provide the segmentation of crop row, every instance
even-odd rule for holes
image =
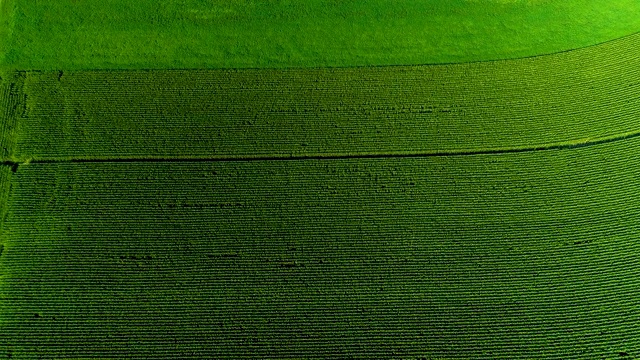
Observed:
[[[256,154],[304,154],[394,152],[442,152],[479,149],[524,147],[591,139],[638,131],[637,119],[640,114],[640,59],[636,56],[640,41],[639,34],[605,44],[565,53],[519,60],[437,66],[268,70],[219,70],[27,72],[25,115],[19,119],[21,130],[16,148],[16,157],[43,159],[135,157],[183,157],[244,156]]]
[[[11,237],[2,260],[9,272],[3,279],[5,302],[0,349],[12,348],[16,357],[26,354],[59,357],[149,357],[161,355],[166,358],[238,356],[243,357],[383,357],[393,353],[400,357],[463,358],[483,357],[489,347],[493,358],[531,358],[616,357],[619,353],[636,354],[640,351],[637,298],[640,240],[640,138],[570,150],[454,157],[236,162],[37,163],[22,166],[14,175],[11,212],[6,224]]]
[[[4,162],[12,160],[15,153],[14,148],[18,131],[16,130],[17,122],[17,118],[24,115],[25,99],[23,91],[23,87],[26,74],[13,72],[14,73],[2,73],[0,76],[0,161]]]
[[[6,215],[8,211],[9,201],[9,196],[11,176],[12,174],[11,167],[4,165],[0,165],[0,276],[2,276],[3,272],[2,262],[1,258],[3,254],[4,250],[4,245],[7,235],[4,230],[4,220]]]

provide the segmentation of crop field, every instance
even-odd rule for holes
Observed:
[[[21,103],[15,113],[17,130],[11,155],[16,161],[33,160],[136,158],[177,159],[342,156],[348,155],[469,153],[570,146],[581,143],[640,135],[638,126],[640,75],[640,55],[628,49],[640,49],[640,33],[598,46],[544,57],[505,61],[433,66],[324,69],[183,70],[151,71],[30,71],[13,74]]]
[[[3,312],[4,350],[20,355],[61,357],[116,356],[181,358],[235,356],[243,358],[334,357],[464,358],[494,356],[508,358],[552,358],[617,357],[619,352],[637,353],[640,335],[636,280],[640,275],[640,197],[640,138],[576,149],[496,155],[380,159],[127,163],[38,163],[21,166],[13,179],[12,209],[3,226],[11,238],[5,243],[3,292],[8,301]]]
[[[234,68],[352,66],[445,63],[514,58],[558,52],[595,44],[634,33],[640,29],[640,3],[636,0],[457,0],[436,1],[388,0],[349,1],[335,0],[138,0],[2,0],[0,22],[7,24],[1,28],[11,37],[0,40],[2,64],[11,69],[67,70],[82,69]]]
[[[413,1],[164,0],[158,1],[0,0],[0,359],[198,359],[640,359],[640,46],[640,3],[634,0],[485,0]]]

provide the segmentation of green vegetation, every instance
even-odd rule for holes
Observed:
[[[350,66],[444,63],[513,58],[550,53],[591,45],[637,32],[640,28],[640,3],[636,0],[508,0],[449,0],[445,1],[383,0],[352,1],[330,0],[169,0],[147,1],[113,0],[90,1],[72,0],[3,0],[1,12],[4,32],[11,31],[9,42],[0,42],[4,65],[12,69],[27,69],[172,68],[226,68]]]
[[[445,1],[235,0],[86,1],[82,0],[0,0],[0,358],[214,358],[402,358],[594,359],[640,357],[640,311],[637,287],[640,276],[640,3],[636,0],[449,0]]]
[[[19,126],[11,156],[15,161],[129,158],[247,158],[392,154],[435,154],[502,151],[560,147],[637,135],[640,102],[636,101],[640,75],[640,33],[598,46],[544,57],[495,62],[431,66],[330,69],[141,71],[89,71],[21,72],[24,84],[17,119]]]
[[[491,348],[493,358],[610,358],[622,351],[638,354],[640,334],[637,301],[640,199],[640,138],[577,149],[477,156],[368,159],[177,163],[34,163],[23,166],[15,174],[12,212],[5,223],[11,237],[2,262],[12,272],[4,278],[6,306],[0,352],[11,351],[14,357],[111,358],[123,354],[132,358],[308,357],[415,358],[478,358]]]
[[[2,285],[3,277],[5,270],[1,259],[4,251],[4,247],[6,236],[3,225],[5,217],[7,214],[10,203],[9,202],[9,195],[11,183],[12,166],[0,165],[0,289]],[[4,299],[1,295],[3,291],[0,290],[0,326],[2,323],[2,318],[4,303]]]
[[[8,72],[0,74],[0,150],[2,162],[11,161],[15,161],[14,155],[16,139],[18,135],[17,122],[18,117],[24,116],[24,112],[26,100],[24,96],[23,86],[26,75],[24,72]]]

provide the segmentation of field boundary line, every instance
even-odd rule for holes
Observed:
[[[134,156],[113,158],[109,157],[102,158],[98,157],[81,157],[50,159],[29,158],[22,161],[4,160],[1,165],[11,166],[15,173],[19,165],[55,163],[95,163],[158,162],[222,162],[245,161],[279,161],[314,160],[362,159],[373,158],[405,158],[491,155],[532,152],[552,150],[562,150],[583,148],[640,137],[640,130],[593,139],[587,138],[557,143],[505,148],[468,149],[452,150],[413,151],[346,153],[303,153],[277,154],[227,155],[167,157],[138,157]]]

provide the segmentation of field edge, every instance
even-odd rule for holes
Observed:
[[[9,45],[11,41],[11,37],[13,29],[14,21],[13,23],[15,5],[14,0],[0,0],[0,64],[4,64],[7,53],[9,50]]]
[[[5,220],[7,216],[9,204],[9,195],[11,187],[12,173],[12,169],[10,166],[0,165],[0,326],[2,326],[6,307],[5,300],[7,297],[5,290],[4,282],[6,274],[5,263],[3,255],[4,255],[7,236],[4,226]]]
[[[2,71],[0,74],[0,148],[1,156],[0,160],[2,164],[11,166],[15,163],[19,162],[14,156],[15,152],[16,136],[18,132],[17,118],[26,105],[26,95],[23,90],[24,81],[26,77],[26,72],[14,72]]]

